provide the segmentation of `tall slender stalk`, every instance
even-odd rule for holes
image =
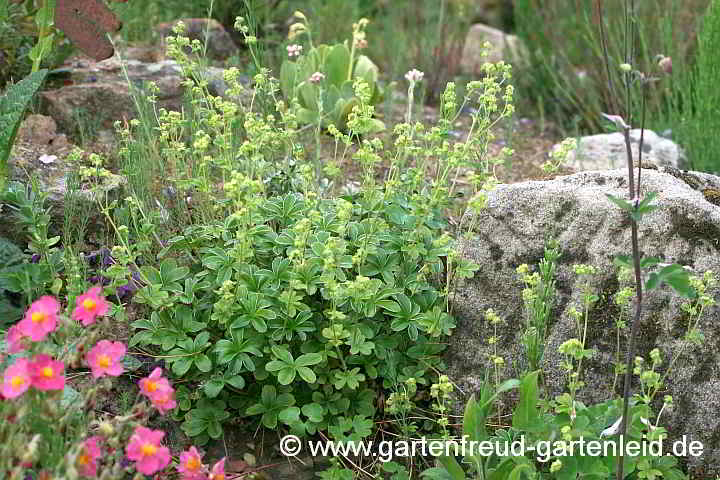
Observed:
[[[635,280],[636,299],[634,316],[631,322],[626,354],[626,362],[623,391],[623,410],[619,433],[622,440],[627,434],[633,363],[635,355],[635,341],[642,313],[643,301],[643,289],[638,234],[638,222],[631,216],[630,220],[631,228],[631,237],[632,257]],[[636,72],[624,70],[623,75],[624,90],[626,104],[625,108],[626,112],[627,122],[620,119],[616,120],[616,125],[622,129],[625,142],[627,161],[629,198],[635,210],[640,202],[641,184],[642,150],[644,134],[647,86],[648,80],[641,75],[642,91],[641,135],[639,147],[637,188],[636,189],[633,167],[633,157],[630,138],[632,107],[632,81]],[[636,28],[634,15],[635,11],[635,0],[625,0],[624,10],[625,14],[624,43],[624,62],[630,66],[634,63]],[[600,23],[600,34],[609,86],[611,93],[610,107],[618,114],[619,109],[615,104],[615,95],[605,30],[602,0],[597,0],[597,6]],[[624,452],[621,451],[618,459],[616,480],[622,480],[624,476]]]

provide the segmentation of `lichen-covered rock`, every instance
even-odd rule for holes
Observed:
[[[559,293],[548,332],[544,363],[544,381],[553,396],[566,388],[567,374],[563,371],[558,346],[567,339],[576,337],[574,324],[568,314],[568,308],[581,304],[578,280],[571,269],[573,264],[591,264],[599,270],[592,283],[602,298],[592,309],[588,326],[587,345],[597,352],[584,368],[586,385],[579,397],[586,402],[604,401],[612,396],[614,355],[616,351],[615,322],[618,310],[612,299],[619,286],[612,258],[631,252],[629,222],[626,214],[606,198],[606,194],[627,197],[626,169],[583,172],[546,181],[534,181],[498,186],[490,195],[487,209],[477,216],[471,239],[465,241],[465,255],[481,266],[475,277],[458,288],[452,302],[458,326],[451,337],[448,359],[451,376],[468,395],[481,381],[491,353],[487,340],[494,333],[482,316],[491,307],[506,320],[501,330],[499,348],[506,361],[506,375],[518,376],[528,364],[520,340],[524,325],[522,284],[515,270],[520,264],[536,265],[542,257],[546,238],[550,236],[558,241],[562,252],[556,276]],[[656,256],[669,263],[677,262],[690,268],[697,276],[709,269],[720,274],[720,208],[707,193],[720,191],[720,177],[670,168],[642,170],[643,192],[658,191],[656,203],[660,208],[649,214],[640,225],[639,240],[643,256]],[[703,442],[705,453],[701,458],[689,458],[688,463],[699,478],[713,478],[720,471],[720,308],[713,306],[705,311],[699,325],[705,336],[703,346],[687,348],[674,365],[659,396],[670,394],[675,398],[675,409],[663,414],[663,422],[668,428],[671,438],[687,435]],[[657,346],[665,359],[664,368],[681,348],[683,336],[687,329],[687,317],[679,308],[682,300],[666,287],[649,293],[644,303],[637,354],[645,356]],[[621,352],[626,351],[624,334],[621,338]],[[619,394],[622,382],[618,382],[615,393]]]
[[[483,24],[476,24],[471,26],[466,36],[460,61],[460,71],[467,75],[477,76],[482,75],[482,67],[485,62],[495,63],[502,61],[509,63],[515,63],[520,62],[527,57],[527,50],[520,39],[516,36],[507,34],[500,30]],[[488,42],[492,45],[486,56],[483,56],[483,45]]]
[[[181,20],[187,29],[183,35],[193,40],[198,40],[205,46],[207,32],[207,56],[212,59],[222,61],[226,60],[239,52],[238,48],[225,28],[217,21],[213,19],[199,18],[187,18],[176,21],[158,24],[154,29],[162,39],[170,35],[175,35],[172,32],[173,27]]]
[[[575,171],[604,170],[626,167],[627,163],[625,138],[623,134],[619,132],[593,135],[579,138],[577,148],[569,152],[564,163],[565,166]],[[686,168],[687,161],[683,150],[671,140],[658,135],[653,131],[645,129],[643,136],[642,161],[653,164],[659,167],[668,166],[679,168]],[[634,129],[630,131],[631,148],[634,160],[638,158],[641,129]]]
[[[127,81],[138,89],[136,95],[150,95],[145,89],[149,82],[153,82],[157,87],[155,94],[158,108],[178,111],[183,107],[184,95],[182,69],[175,61],[168,60],[152,63],[147,63],[131,59],[124,62],[125,70],[123,71],[119,56],[101,62],[76,62],[70,69],[68,84],[56,89],[44,91],[39,94],[41,112],[55,119],[61,130],[71,135],[78,134],[83,125],[93,131],[112,131],[114,122],[137,117],[137,106]],[[223,69],[215,67],[206,67],[197,75],[208,81],[209,94],[223,96],[227,87],[223,80]]]

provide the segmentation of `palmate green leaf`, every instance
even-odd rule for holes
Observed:
[[[19,82],[9,87],[0,99],[0,192],[4,191],[5,184],[9,174],[8,161],[16,135],[24,114],[33,97],[42,85],[48,73],[48,69],[43,69],[29,75]]]
[[[623,210],[629,213],[633,212],[633,207],[631,203],[619,197],[610,194],[606,194],[607,198],[614,203]]]
[[[660,286],[663,282],[668,284],[679,294],[687,298],[694,298],[697,294],[690,284],[689,273],[685,268],[678,264],[673,264],[662,268],[659,272],[651,273],[645,285],[645,290],[651,290]]]

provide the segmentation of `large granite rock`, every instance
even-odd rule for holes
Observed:
[[[527,56],[527,50],[520,39],[516,36],[507,34],[500,30],[483,24],[476,24],[471,26],[466,36],[460,61],[460,69],[463,74],[474,76],[482,75],[482,67],[485,62],[495,63],[502,61],[509,63],[515,63],[522,62]],[[486,56],[482,56],[484,42],[488,42],[492,45]]]
[[[631,252],[629,223],[626,215],[604,195],[627,196],[626,169],[584,172],[547,181],[533,181],[499,186],[491,192],[487,209],[478,216],[474,232],[465,245],[465,255],[481,266],[474,278],[458,288],[453,304],[458,326],[451,337],[448,359],[451,377],[469,394],[482,379],[491,351],[487,341],[493,331],[482,316],[491,307],[507,321],[500,331],[500,350],[506,361],[508,376],[517,376],[527,365],[521,341],[524,322],[522,284],[515,270],[521,264],[537,265],[543,255],[546,236],[551,235],[558,241],[562,251],[556,276],[559,293],[548,333],[544,362],[545,382],[552,396],[565,391],[567,374],[561,368],[562,359],[556,348],[565,340],[576,337],[574,324],[567,313],[570,306],[580,306],[581,291],[571,265],[583,263],[597,267],[599,272],[592,283],[602,297],[591,311],[587,345],[598,353],[584,367],[586,386],[579,397],[586,402],[600,402],[611,398],[615,344],[615,318],[619,312],[611,297],[619,289],[613,257]],[[656,191],[660,208],[648,215],[640,227],[639,238],[642,254],[685,265],[699,276],[708,269],[720,274],[720,177],[670,168],[642,169],[643,192]],[[668,393],[675,398],[675,409],[662,415],[672,439],[685,434],[703,442],[705,452],[702,457],[686,460],[697,478],[714,478],[720,471],[720,307],[707,308],[699,324],[706,338],[702,346],[687,348],[670,372],[659,398]],[[662,350],[665,369],[673,355],[680,350],[688,318],[679,308],[681,299],[666,287],[651,292],[644,303],[637,354],[646,357],[655,346]]]
[[[577,148],[569,153],[563,165],[575,171],[602,170],[626,167],[627,163],[625,139],[623,134],[619,132],[607,134],[600,134],[582,137],[578,139]],[[669,166],[677,168],[686,168],[687,161],[683,150],[673,141],[658,135],[653,131],[645,129],[643,137],[642,159],[643,163],[651,163],[658,167]],[[630,131],[631,148],[633,155],[633,159],[637,159],[639,154],[639,148],[641,129],[635,129]]]

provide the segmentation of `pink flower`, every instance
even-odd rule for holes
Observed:
[[[28,369],[28,360],[24,358],[18,358],[13,365],[7,368],[4,373],[4,377],[2,393],[4,397],[9,399],[18,397],[28,390],[32,383],[32,381]]]
[[[168,411],[173,409],[177,406],[174,396],[175,391],[166,378],[162,377],[162,369],[157,366],[149,376],[144,378],[139,381],[139,386],[142,393],[150,399],[153,405],[162,415]]]
[[[22,334],[29,337],[34,342],[45,340],[47,334],[55,330],[57,325],[57,316],[60,306],[56,299],[50,296],[44,296],[31,304],[23,319],[18,323],[18,327]]]
[[[289,45],[286,47],[287,53],[289,58],[298,57],[301,53],[303,48],[301,45],[295,44],[291,44],[293,45]]]
[[[138,426],[131,437],[126,448],[126,453],[128,458],[136,462],[135,467],[138,472],[147,475],[151,475],[164,468],[170,463],[170,452],[168,448],[160,444],[165,434],[162,430],[152,430],[142,426]]]
[[[76,307],[73,312],[72,317],[74,320],[81,321],[84,327],[92,324],[96,321],[96,317],[106,315],[109,309],[109,305],[102,295],[102,290],[100,286],[90,288],[85,294],[79,296],[76,300]]]
[[[6,336],[6,340],[8,347],[8,353],[14,354],[26,349],[28,347],[24,344],[23,339],[27,337],[21,330],[18,323],[10,328],[7,332]]]
[[[208,478],[210,480],[225,480],[225,469],[224,471],[225,458],[220,459],[213,467]]]
[[[87,353],[86,358],[87,363],[91,367],[93,377],[97,379],[104,375],[117,376],[121,375],[124,371],[121,361],[126,352],[126,346],[121,342],[113,342],[106,340],[101,340]]]
[[[175,398],[175,391],[172,387],[168,386],[165,388],[163,388],[157,391],[154,395],[150,397],[152,403],[155,408],[163,415],[168,411],[174,409],[177,405]]]
[[[323,73],[319,72],[315,72],[309,77],[308,81],[314,84],[317,84],[321,82],[325,79],[325,75]]]
[[[61,390],[65,387],[64,364],[60,361],[55,361],[49,356],[45,354],[40,354],[35,356],[29,364],[28,369],[32,382],[32,386],[41,391],[56,390]]]
[[[80,472],[80,474],[86,477],[95,477],[97,473],[97,460],[101,457],[102,453],[98,444],[98,442],[102,440],[102,438],[98,436],[94,436],[87,439],[84,443],[83,449],[80,454],[76,457],[76,464]]]
[[[139,382],[139,386],[142,393],[151,399],[159,391],[165,389],[172,388],[166,378],[162,377],[162,368],[156,367],[148,377],[142,378]]]
[[[205,480],[205,476],[203,470],[203,464],[199,453],[193,445],[189,450],[181,453],[179,459],[179,464],[177,469],[182,475],[182,480]]]

